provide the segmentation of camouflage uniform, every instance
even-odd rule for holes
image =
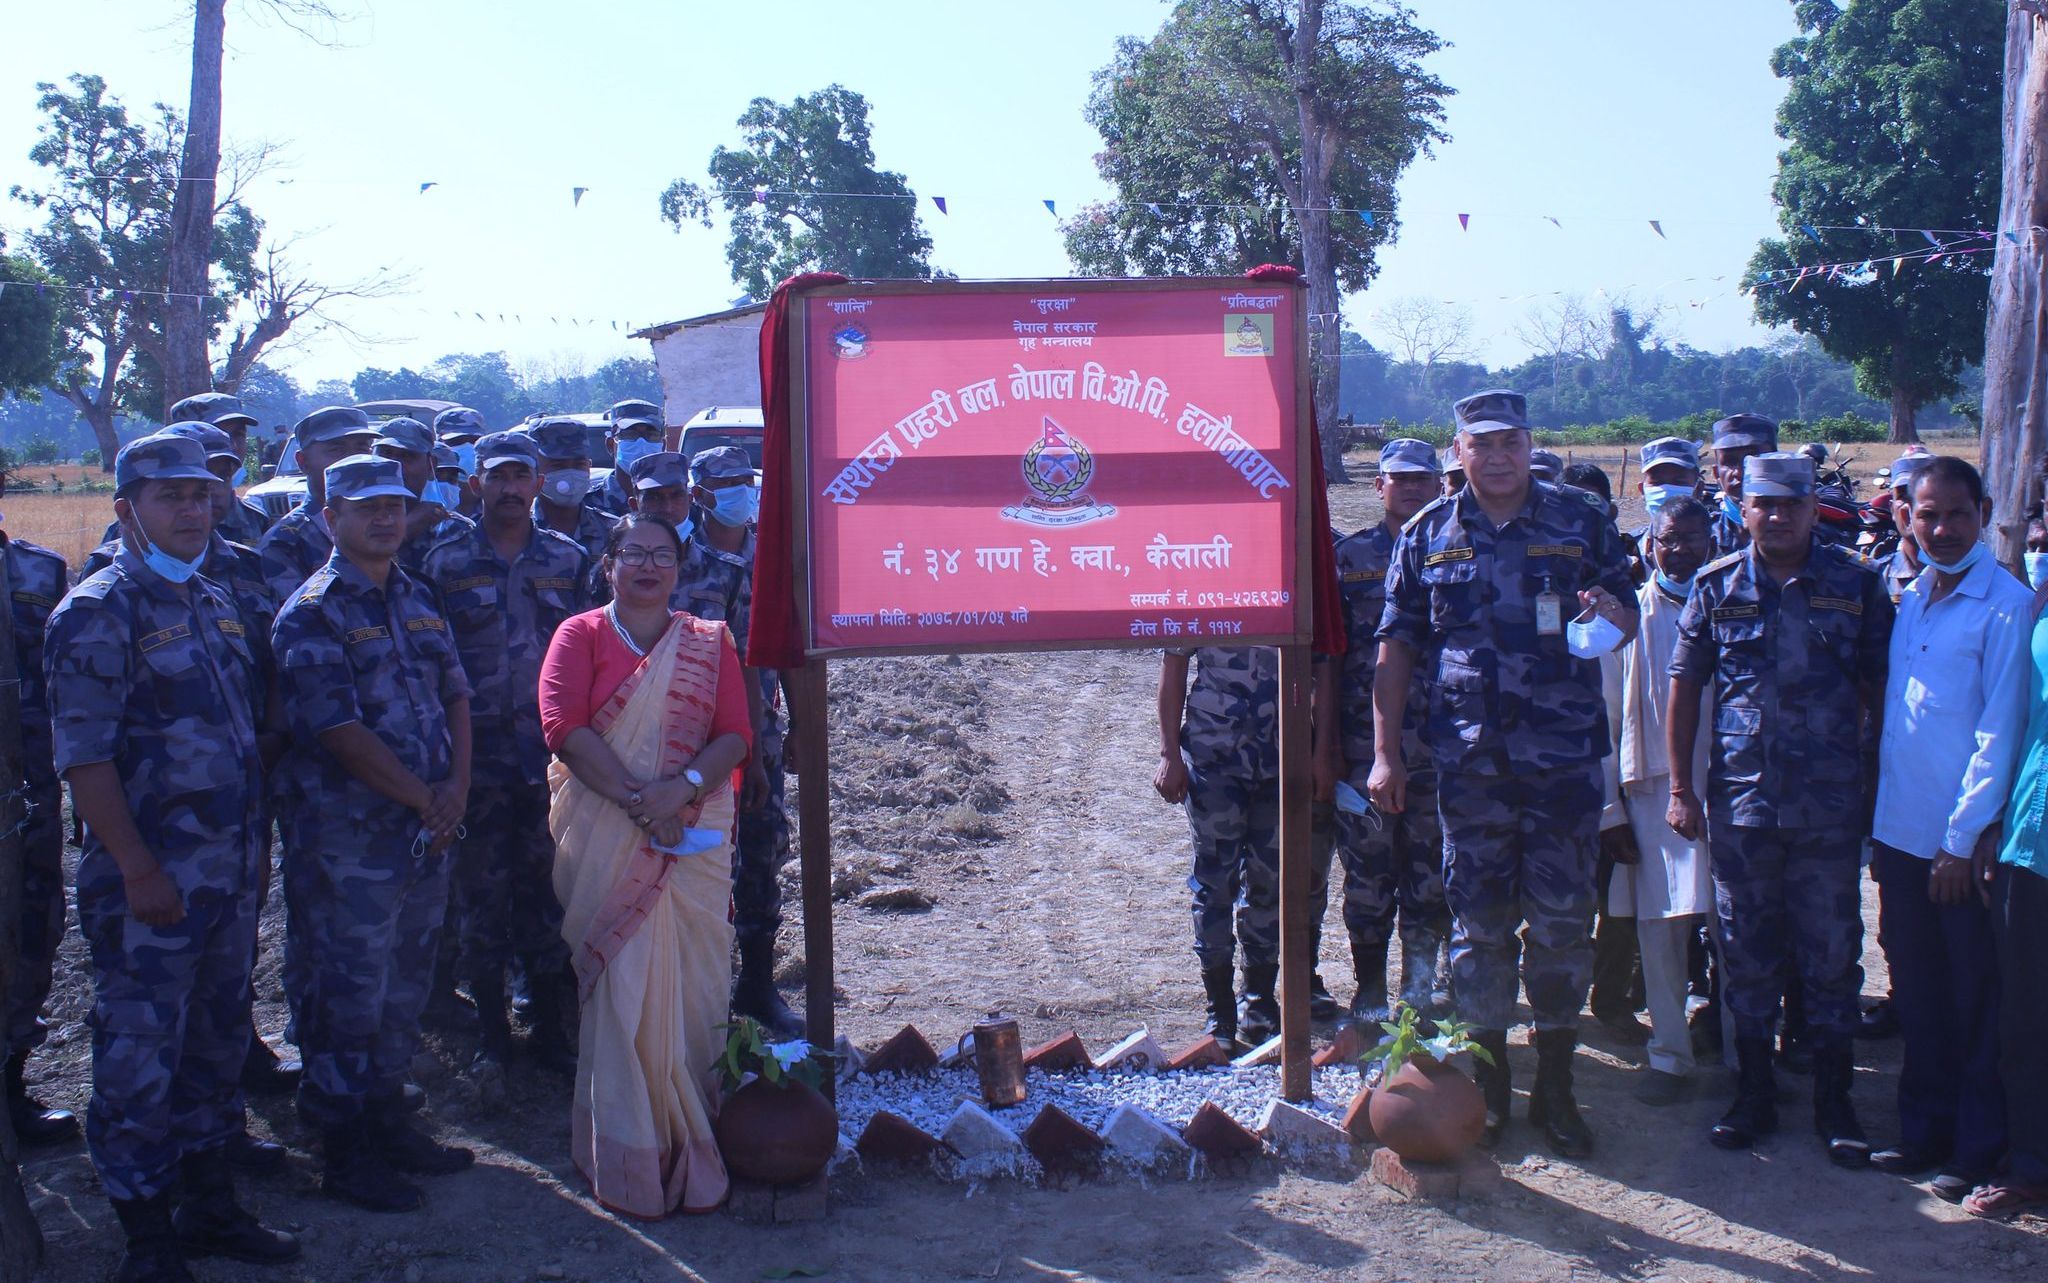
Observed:
[[[1725,973],[1724,992],[1740,1037],[1768,1039],[1777,1020],[1784,962],[1794,958],[1805,995],[1807,1020],[1817,1033],[1845,1039],[1856,1027],[1861,979],[1860,854],[1867,821],[1859,689],[1882,692],[1893,612],[1880,575],[1852,552],[1815,540],[1807,567],[1781,588],[1752,553],[1723,557],[1702,568],[1681,619],[1670,675],[1713,689],[1712,765],[1704,798]]]
[[[428,588],[395,567],[381,587],[338,552],[283,604],[273,638],[295,745],[292,762],[297,798],[283,871],[291,932],[298,938],[305,985],[298,1016],[305,1067],[297,1101],[302,1118],[328,1129],[350,1125],[373,1102],[394,1098],[402,1089],[418,1039],[418,1017],[427,997],[447,892],[448,851],[415,853],[419,817],[357,780],[319,743],[319,733],[354,722],[368,728],[420,779],[432,785],[449,778],[453,743],[444,705],[471,694],[452,640]]]
[[[1604,509],[1568,488],[1532,481],[1524,509],[1502,527],[1487,519],[1470,488],[1423,508],[1392,550],[1380,637],[1410,646],[1432,698],[1425,736],[1439,769],[1438,806],[1444,836],[1446,897],[1453,921],[1452,980],[1460,1014],[1483,1030],[1505,1029],[1515,1005],[1517,957],[1538,1030],[1570,1029],[1585,999],[1590,973],[1598,824],[1604,796],[1599,761],[1610,749],[1597,663],[1570,655],[1565,635],[1539,635],[1535,598],[1548,589],[1563,598],[1566,616],[1576,613],[1576,592],[1598,585],[1625,602],[1633,599],[1625,549]]]
[[[617,519],[596,508],[585,506],[578,509],[578,521],[574,532],[553,532],[573,540],[587,556],[589,581],[586,590],[592,604],[603,604],[610,599],[609,585],[604,581],[601,561]],[[538,528],[552,530],[548,523],[546,500],[536,498],[532,512],[533,521]]]
[[[243,1125],[239,1078],[250,1038],[250,970],[256,934],[263,776],[256,742],[262,685],[248,632],[223,590],[201,577],[176,590],[125,549],[112,565],[83,581],[52,615],[46,652],[56,769],[111,762],[120,775],[136,826],[183,901],[185,917],[171,926],[149,927],[130,916],[121,870],[88,826],[76,882],[80,919],[95,975],[93,1081],[87,1136],[95,1168],[110,1197],[118,1201],[146,1199],[167,1191],[185,1154],[220,1146]]]
[[[1429,715],[1428,687],[1417,682],[1411,687],[1403,747],[1408,770],[1407,809],[1398,814],[1360,817],[1340,812],[1337,819],[1339,847],[1344,867],[1343,919],[1352,938],[1383,946],[1394,930],[1397,903],[1403,942],[1417,958],[1430,954],[1449,925],[1444,893],[1442,832],[1437,812],[1436,768],[1421,733]],[[1349,639],[1340,670],[1342,743],[1348,783],[1364,796],[1375,757],[1372,688],[1378,652],[1377,630],[1385,612],[1386,578],[1397,537],[1381,523],[1337,541],[1335,549]],[[1409,985],[1410,1000],[1429,991]]]
[[[1900,601],[1904,591],[1920,574],[1921,568],[1910,563],[1905,549],[1901,547],[1893,551],[1881,564],[1886,593],[1895,608]]]
[[[44,644],[48,620],[67,590],[68,570],[61,556],[45,548],[0,534],[0,556],[7,560],[11,616],[19,680],[22,765],[26,810],[23,822],[19,961],[9,1002],[5,1037],[7,1058],[23,1057],[43,1043],[47,1031],[41,1012],[51,990],[53,962],[66,925],[61,792],[52,761],[51,716],[44,670]]]
[[[530,975],[551,973],[567,963],[567,949],[560,936],[561,912],[551,882],[554,847],[548,828],[548,754],[542,738],[538,709],[539,671],[550,639],[563,620],[588,608],[586,557],[568,537],[536,528],[529,546],[507,566],[480,525],[465,522],[462,529],[437,542],[424,559],[424,576],[438,591],[472,695],[473,778],[467,836],[456,846],[453,889],[465,962],[473,969],[501,971],[516,951]]]
[[[630,510],[629,499],[629,479],[626,469],[614,467],[607,474],[601,484],[595,484],[583,500],[583,505],[613,519],[623,516]]]
[[[1739,552],[1748,547],[1750,539],[1746,526],[1737,518],[1730,517],[1722,504],[1717,503],[1710,510],[1709,533],[1710,557],[1717,559]]]
[[[272,601],[280,604],[287,600],[312,574],[326,564],[333,550],[333,543],[320,511],[303,502],[277,521],[255,546]]]

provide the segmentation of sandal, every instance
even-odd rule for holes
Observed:
[[[1974,1217],[1999,1218],[2030,1209],[2048,1207],[2048,1186],[1993,1183],[1982,1186],[1963,1199],[1960,1206]]]

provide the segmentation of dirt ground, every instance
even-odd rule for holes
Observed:
[[[252,1125],[295,1146],[286,1172],[242,1182],[249,1204],[306,1239],[302,1263],[274,1271],[204,1260],[199,1278],[411,1283],[499,1280],[1289,1279],[1762,1280],[2048,1277],[2048,1220],[1978,1223],[1908,1182],[1829,1167],[1808,1127],[1807,1080],[1789,1077],[1784,1131],[1754,1155],[1724,1155],[1704,1140],[1731,1087],[1725,1070],[1706,1070],[1693,1100],[1658,1112],[1628,1094],[1642,1061],[1586,1020],[1579,1092],[1599,1148],[1582,1163],[1552,1158],[1518,1113],[1498,1156],[1509,1180],[1500,1199],[1441,1207],[1407,1203],[1358,1173],[1289,1171],[1265,1162],[1233,1177],[1148,1184],[1122,1178],[1056,1190],[857,1173],[835,1178],[828,1220],[762,1229],[719,1215],[642,1224],[610,1215],[590,1202],[567,1157],[567,1082],[521,1065],[502,1104],[481,1105],[455,1072],[473,1050],[465,1039],[433,1040],[417,1066],[441,1135],[479,1150],[477,1170],[428,1182],[429,1205],[416,1215],[374,1216],[321,1198],[310,1143],[286,1102],[255,1102]],[[933,900],[926,912],[880,912],[843,899],[835,909],[841,1030],[869,1046],[910,1022],[943,1044],[993,1008],[1019,1016],[1028,1042],[1074,1028],[1098,1050],[1144,1023],[1171,1049],[1197,1034],[1201,1013],[1185,887],[1189,846],[1182,813],[1153,795],[1155,653],[850,661],[833,666],[836,843],[845,890],[909,884]],[[119,1239],[81,1144],[27,1156],[24,1172],[48,1243],[47,1279],[101,1279],[114,1265]],[[50,1046],[31,1063],[31,1080],[46,1098],[82,1111],[90,1084],[81,947],[75,933],[66,940]],[[1856,1102],[1875,1141],[1891,1138],[1898,1043],[1861,1044]],[[257,985],[259,1022],[274,1039],[281,1025],[274,921]],[[1340,997],[1349,996],[1349,965],[1333,903],[1321,963]],[[1371,515],[1365,486],[1337,490],[1338,525],[1350,530]],[[1883,992],[1883,962],[1868,931],[1866,992]],[[801,955],[793,882],[784,954]],[[1534,1055],[1517,1038],[1515,1069],[1526,1090]]]

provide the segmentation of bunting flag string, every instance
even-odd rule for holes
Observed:
[[[948,214],[947,202],[946,198],[941,196],[933,196],[932,200],[939,213],[943,215]]]

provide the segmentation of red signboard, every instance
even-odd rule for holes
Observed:
[[[883,650],[1274,643],[1305,639],[1307,619],[1299,585],[1306,475],[1300,288],[1227,278],[1153,282],[1089,281],[841,286],[806,296],[800,316],[803,369],[799,399],[809,647],[820,654]]]

